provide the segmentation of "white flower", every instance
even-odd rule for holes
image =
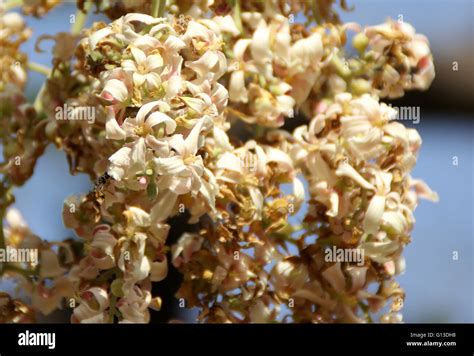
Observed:
[[[138,287],[139,286],[134,286],[126,295],[117,302],[117,306],[122,315],[123,319],[119,323],[148,323],[150,318],[148,307],[152,300],[151,293]]]
[[[195,125],[185,140],[182,134],[175,134],[169,141],[169,145],[175,154],[168,157],[155,159],[156,167],[159,175],[158,184],[160,189],[168,189],[178,195],[185,194],[189,192],[198,192],[201,186],[201,178],[204,172],[204,167],[202,157],[196,154],[199,147],[199,140],[205,119],[200,119]]]
[[[98,287],[93,287],[82,293],[81,302],[74,310],[72,320],[77,322],[84,323],[103,323],[107,322],[107,315],[106,310],[109,306],[109,301],[107,292],[103,289]]]
[[[124,70],[132,73],[134,85],[139,87],[145,83],[147,83],[149,89],[157,89],[161,84],[161,79],[160,74],[164,65],[163,59],[158,52],[147,56],[143,51],[136,47],[131,47],[131,52],[134,60],[124,60],[121,65]]]
[[[109,158],[110,164],[107,173],[116,180],[120,181],[125,175],[130,165],[130,159],[131,147],[122,147]]]
[[[155,136],[153,130],[155,126],[162,124],[164,129],[163,135],[169,135],[175,131],[177,124],[172,118],[160,111],[153,111],[157,106],[161,110],[169,110],[169,105],[161,101],[153,101],[142,106],[138,112],[135,118],[127,118],[123,123],[122,127],[125,132],[127,137],[136,138],[141,137],[148,138],[148,135]]]
[[[96,264],[97,268],[102,269],[109,269],[115,267],[115,260],[114,249],[117,244],[117,240],[110,231],[110,227],[107,225],[97,226],[93,235],[93,240],[90,245],[91,249],[90,254]]]
[[[127,294],[136,282],[141,281],[148,277],[151,269],[151,264],[147,256],[145,256],[145,250],[147,238],[146,234],[137,231],[131,238],[122,237],[118,242],[122,244],[121,249],[122,250],[118,262],[118,266],[124,273],[124,284],[122,288],[124,293]]]

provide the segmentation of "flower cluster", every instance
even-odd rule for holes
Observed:
[[[0,301],[7,311],[2,320],[23,321],[34,319],[32,310],[47,314],[64,305],[72,308],[72,323],[149,323],[152,310],[159,311],[165,301],[153,291],[153,285],[164,280],[172,267],[178,269],[184,277],[176,297],[185,299],[187,306],[200,308],[200,322],[371,322],[374,314],[383,310],[381,322],[400,322],[404,293],[394,278],[404,270],[403,248],[409,243],[414,221],[413,213],[420,197],[436,200],[437,196],[421,181],[410,177],[422,141],[417,132],[396,121],[396,111],[379,99],[400,97],[408,90],[428,88],[435,74],[427,40],[406,23],[392,22],[363,29],[358,24],[340,24],[331,1],[315,1],[313,7],[298,1],[198,1],[176,0],[164,5],[155,1],[77,2],[81,18],[94,6],[113,21],[95,23],[88,29],[39,38],[54,41],[52,67],[33,107],[24,101],[27,59],[17,48],[30,35],[19,14],[0,12],[0,61],[9,65],[0,76],[0,118],[6,129],[2,142],[7,163],[1,169],[8,178],[1,188],[3,213],[12,202],[11,185],[21,185],[32,175],[35,162],[50,141],[66,153],[72,174],[87,173],[95,185],[89,193],[66,198],[63,208],[63,224],[74,231],[76,238],[57,243],[46,242],[31,233],[14,209],[7,212],[6,244],[40,250],[39,267],[12,265],[0,272],[17,277],[31,300],[31,309],[6,295]],[[188,223],[184,233],[174,244],[167,241],[176,216],[184,215]],[[25,13],[41,17],[59,1],[37,1],[24,8]],[[328,249],[359,251],[358,261],[327,259]],[[346,53],[347,32],[354,30],[355,57]],[[368,292],[373,283],[378,285],[376,292]],[[306,15],[306,24],[294,20]],[[291,134],[285,124],[297,127]]]
[[[227,101],[227,90],[216,81],[226,72],[226,58],[220,50],[222,44],[218,36],[202,23],[190,19],[184,23],[176,24],[141,14],[129,14],[83,39],[80,45],[87,54],[87,58],[94,57],[105,69],[95,74],[100,80],[93,93],[99,101],[105,117],[103,129],[105,138],[115,150],[108,158],[107,171],[108,180],[101,189],[103,195],[98,208],[85,225],[80,216],[88,216],[87,212],[96,208],[96,196],[76,198],[78,209],[71,213],[70,206],[75,206],[72,200],[65,203],[65,223],[76,230],[77,234],[88,239],[89,252],[78,268],[70,272],[79,277],[75,283],[81,284],[80,293],[95,300],[101,307],[94,314],[81,303],[74,312],[75,320],[105,321],[104,309],[110,307],[108,297],[110,290],[116,299],[113,306],[120,314],[121,322],[149,322],[148,306],[160,306],[159,298],[151,299],[150,282],[157,282],[165,278],[168,270],[165,244],[169,228],[167,220],[181,209],[189,209],[196,220],[206,212],[215,210],[216,179],[205,163],[207,152],[203,147],[207,137],[224,135],[225,123],[222,114]],[[112,279],[106,293],[94,281],[104,275]]]
[[[0,3],[0,122],[4,130],[1,135],[4,159],[0,167],[0,172],[9,178],[14,185],[21,185],[32,175],[36,161],[43,152],[47,141],[42,133],[40,119],[36,110],[26,99],[24,91],[27,79],[26,69],[28,60],[27,55],[20,51],[20,46],[31,37],[31,29],[27,27],[23,18],[19,14],[5,11]]]
[[[390,20],[386,23],[376,26],[366,28],[364,32],[367,39],[368,51],[366,55],[373,59],[377,66],[381,68],[377,74],[372,78],[372,86],[376,88],[380,97],[396,98],[404,95],[404,91],[413,89],[424,90],[430,86],[435,76],[433,61],[428,42],[425,36],[416,33],[413,27],[409,24],[402,22]]]

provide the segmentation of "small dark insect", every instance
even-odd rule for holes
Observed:
[[[106,171],[103,175],[98,178],[96,183],[95,186],[97,188],[101,188],[112,178]]]
[[[93,189],[89,192],[88,196],[88,200],[92,203],[94,208],[96,217],[95,219],[97,223],[100,219],[101,205],[104,199],[104,194],[103,189],[109,180],[113,179],[107,172],[100,176],[97,180]]]

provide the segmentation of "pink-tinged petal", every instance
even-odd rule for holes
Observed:
[[[106,82],[104,89],[101,94],[101,97],[108,101],[112,103],[123,102],[128,99],[128,90],[125,84],[121,81],[117,79],[111,79]]]
[[[179,55],[175,54],[170,55],[168,54],[169,59],[168,57],[167,63],[170,63],[166,66],[165,66],[161,74],[162,77],[164,81],[168,80],[175,76],[181,77],[181,72],[183,60],[183,57]]]
[[[439,198],[437,193],[432,191],[429,187],[424,181],[416,179],[412,179],[409,184],[413,187],[414,187],[416,193],[420,198],[429,200],[435,202],[439,201]]]
[[[114,253],[114,248],[117,244],[117,240],[109,231],[103,232],[95,233],[91,245],[91,250],[90,254],[93,259],[95,264],[98,269],[107,269],[114,268],[116,265]]]
[[[98,287],[93,287],[82,293],[81,297],[82,301],[74,310],[73,315],[75,321],[82,323],[101,323],[106,322],[106,313],[103,312],[108,308],[109,304],[109,300],[107,292],[103,289]]]
[[[378,231],[384,211],[385,205],[385,197],[383,196],[376,195],[372,197],[372,198],[367,209],[364,220],[363,225],[364,232],[367,234],[374,234]]]

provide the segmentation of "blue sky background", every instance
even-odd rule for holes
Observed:
[[[428,112],[421,107],[421,123],[413,126],[420,132],[423,142],[418,162],[413,175],[424,179],[440,196],[438,204],[422,201],[415,213],[417,221],[413,235],[413,241],[406,249],[407,272],[398,279],[407,294],[404,311],[405,322],[474,322],[473,259],[474,252],[473,237],[473,128],[472,113],[454,114],[447,111]],[[356,5],[355,11],[341,15],[344,21],[355,21],[365,25],[381,23],[388,17],[396,18],[400,14],[420,32],[425,34],[430,40],[438,72],[448,72],[450,64],[465,48],[466,41],[472,47],[472,24],[473,6],[471,1],[452,0],[384,1],[375,0],[363,1],[348,0],[349,5]],[[69,195],[84,192],[90,189],[90,184],[86,175],[70,177],[64,154],[50,145],[44,156],[40,158],[34,175],[26,185],[15,192],[17,202],[15,206],[20,209],[33,231],[44,238],[58,240],[71,236],[71,232],[64,228],[60,219],[63,199]],[[36,38],[42,34],[49,34],[70,30],[69,15],[76,13],[72,4],[66,4],[53,11],[44,20],[28,19]],[[34,40],[23,46],[33,61],[50,66],[50,42],[44,41],[41,47],[47,51],[41,54],[34,53]],[[28,87],[33,93],[39,86],[43,76],[32,72]],[[459,251],[459,260],[453,261],[453,251]],[[458,156],[458,166],[453,165],[453,156]],[[470,70],[460,75],[471,75]],[[458,91],[466,90],[459,85]],[[472,59],[473,53],[468,51]]]

